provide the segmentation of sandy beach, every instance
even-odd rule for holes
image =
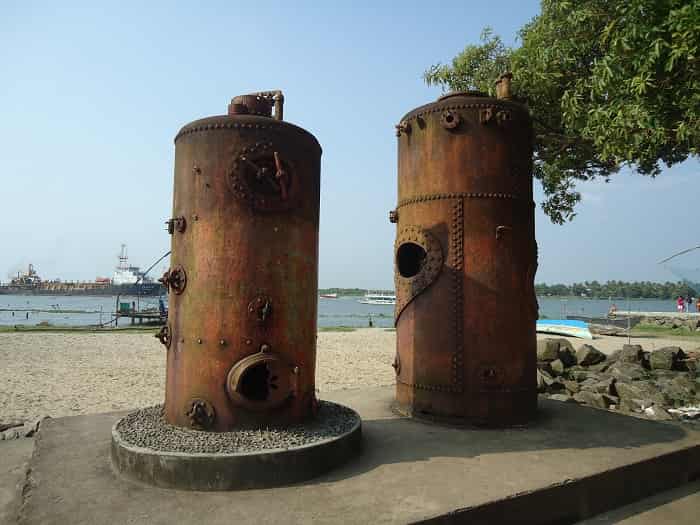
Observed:
[[[91,334],[69,333],[2,333],[0,338],[0,420],[28,420],[41,415],[56,417],[121,410],[152,405],[163,401],[165,374],[165,349],[151,334],[115,333]],[[316,386],[320,392],[353,387],[388,385],[394,382],[394,372],[391,366],[395,351],[395,333],[381,329],[359,329],[353,332],[322,332],[318,334]]]
[[[151,334],[9,333],[2,333],[0,339],[0,420],[20,419],[28,420],[41,415],[56,417],[130,409],[162,402],[165,376],[165,352],[162,345]],[[394,383],[394,372],[391,366],[395,351],[395,333],[382,329],[359,329],[352,332],[322,332],[318,334],[317,373],[316,384],[321,396],[327,391],[355,387],[389,385]],[[630,342],[641,345],[647,350],[673,345],[689,350],[697,348],[700,342],[657,338],[635,338]],[[592,342],[570,338],[575,348],[586,342],[609,354],[627,342],[627,338],[600,336]]]

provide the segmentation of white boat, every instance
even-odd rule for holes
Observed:
[[[357,302],[364,304],[379,305],[396,305],[396,294],[377,293],[373,293],[369,291]]]
[[[567,336],[592,340],[593,337],[586,322],[578,320],[559,320],[546,319],[536,321],[536,332],[550,334]]]
[[[125,244],[121,244],[121,251],[119,257],[119,263],[115,270],[112,280],[112,284],[117,285],[129,285],[137,283],[140,277],[140,268],[128,264],[127,248]]]
[[[325,294],[320,294],[320,298],[327,299],[336,299],[338,298],[338,294],[336,293],[329,293]]]

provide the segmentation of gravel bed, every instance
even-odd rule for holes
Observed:
[[[286,429],[268,429],[242,430],[230,432],[208,432],[188,429],[171,425],[162,418],[162,405],[157,405],[138,410],[129,414],[119,421],[116,428],[121,439],[129,445],[151,449],[160,452],[205,453],[233,453],[256,452],[273,449],[287,449],[311,444],[342,435],[351,430],[360,419],[356,412],[344,406],[326,401],[319,401],[319,410],[316,418],[307,424],[290,427]]]

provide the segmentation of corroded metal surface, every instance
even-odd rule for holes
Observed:
[[[536,363],[535,322],[537,315],[534,281],[536,265],[531,159],[531,121],[525,106],[507,100],[490,98],[477,93],[449,94],[404,116],[397,127],[399,157],[398,204],[389,219],[397,224],[395,259],[397,354],[394,364],[397,379],[396,398],[398,409],[413,416],[490,425],[521,424],[532,417],[536,409],[535,367]],[[499,93],[510,95],[507,87],[499,84]]]
[[[282,120],[282,92],[265,92],[233,98],[228,115],[205,118],[184,126],[176,136],[175,173],[173,213],[168,228],[172,235],[171,268],[162,279],[169,288],[169,327],[158,336],[167,349],[167,371],[165,401],[165,420],[175,425],[223,432],[249,426],[283,426],[301,422],[312,416],[317,405],[314,392],[317,304],[318,228],[321,148],[315,138],[306,131]]]

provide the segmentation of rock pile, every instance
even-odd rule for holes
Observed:
[[[675,317],[667,316],[657,316],[649,315],[642,318],[640,322],[643,324],[661,326],[674,329],[679,328],[691,331],[700,331],[700,316],[696,316],[688,315]]]
[[[648,419],[663,420],[678,418],[687,419],[693,412],[675,409],[700,404],[700,351],[685,353],[681,348],[673,346],[662,348],[646,353],[640,345],[626,345],[608,357],[590,344],[582,344],[576,351],[567,339],[546,339],[538,341],[537,354],[538,363],[537,378],[538,391],[555,400],[580,403],[599,408],[634,414]],[[700,417],[700,412],[694,416]]]
[[[17,420],[9,421],[0,421],[0,441],[31,437],[37,432],[42,421],[50,416],[41,416],[32,421],[28,421],[26,422]]]

